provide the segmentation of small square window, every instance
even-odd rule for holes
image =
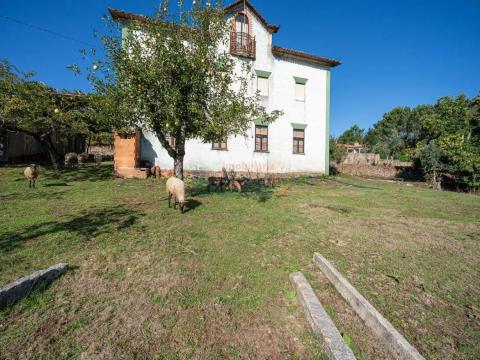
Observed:
[[[259,125],[255,125],[255,151],[258,152],[268,152],[268,126]]]
[[[293,153],[296,154],[304,154],[304,150],[305,130],[303,129],[294,129],[293,132]]]

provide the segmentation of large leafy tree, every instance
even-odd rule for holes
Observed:
[[[337,144],[339,144],[338,140],[336,139],[332,136],[330,136],[329,141],[329,155],[330,161],[332,161],[337,164],[338,164],[344,161],[347,154],[347,149],[344,147],[338,147]]]
[[[435,164],[435,172],[449,174],[455,182],[476,189],[480,184],[480,96],[470,100],[464,94],[455,98],[445,97],[438,100],[431,113],[424,115],[421,120],[423,139],[417,146],[417,154],[423,166],[427,171],[431,168],[430,164]]]
[[[80,134],[85,134],[98,131],[101,125],[93,120],[95,111],[93,109],[94,100],[95,96],[81,93],[72,93],[64,91],[58,91],[41,82],[32,80],[33,73],[21,73],[4,59],[0,64],[0,126],[4,129],[23,133],[31,136],[42,145],[55,170],[58,171],[60,166],[60,155],[57,151],[54,139],[55,134],[65,136]]]
[[[435,187],[439,189],[442,178],[447,176],[457,184],[473,189],[478,188],[480,181],[480,96],[470,99],[464,95],[454,97],[444,97],[438,100],[435,105],[421,105],[414,108],[400,107],[394,109],[388,113],[367,132],[366,140],[373,152],[380,153],[382,157],[392,157],[417,161],[427,176],[431,178]]]
[[[248,62],[233,57],[226,51],[231,25],[226,21],[224,11],[220,4],[213,6],[206,5],[199,1],[187,9],[180,7],[172,11],[167,1],[154,18],[134,18],[125,24],[121,41],[114,33],[102,38],[107,51],[107,61],[95,63],[97,71],[90,75],[97,92],[104,95],[107,100],[104,109],[115,122],[118,129],[138,128],[153,132],[174,161],[174,172],[176,177],[183,178],[183,162],[185,154],[185,144],[188,139],[198,138],[206,142],[217,141],[231,135],[243,135],[251,127],[252,121],[258,118],[268,123],[273,121],[281,114],[278,110],[268,113],[260,104],[256,95],[250,91],[253,75]],[[171,136],[176,141],[168,141]]]
[[[413,150],[416,146],[417,142],[421,139],[421,127],[420,118],[425,114],[429,112],[431,108],[430,106],[419,106],[415,108],[403,107],[398,107],[385,114],[381,120],[375,124],[373,128],[369,130],[366,136],[366,141],[370,146],[374,152],[378,153],[384,158],[390,157],[397,158],[403,158],[411,160],[413,156]]]
[[[364,141],[365,134],[365,130],[361,128],[357,125],[355,124],[341,134],[338,138],[338,143],[343,144],[353,144],[357,142],[358,143],[362,144]]]

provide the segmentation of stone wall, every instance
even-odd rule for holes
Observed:
[[[343,163],[346,164],[376,164],[380,162],[380,156],[379,154],[369,153],[348,153]]]
[[[398,178],[409,179],[417,179],[421,177],[421,175],[417,169],[415,169],[411,163],[406,163],[394,161],[381,160],[378,164],[332,164],[332,167],[339,173],[348,174],[354,176],[373,178],[392,179]]]

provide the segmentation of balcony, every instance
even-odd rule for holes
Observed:
[[[238,32],[232,31],[230,37],[230,53],[233,55],[243,56],[248,58],[255,59],[256,51],[256,43],[255,38],[247,33],[243,32]]]

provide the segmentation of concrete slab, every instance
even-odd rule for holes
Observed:
[[[322,344],[324,350],[330,359],[341,360],[352,360],[356,358],[350,348],[345,343],[341,335],[333,322],[319,301],[313,290],[301,272],[290,274],[290,280],[297,290],[298,298],[304,309],[307,319],[310,324],[313,331],[319,338]]]
[[[414,359],[419,360],[424,358],[392,325],[389,321],[382,316],[327,260],[318,253],[314,253],[314,262],[322,271],[343,297],[352,307],[359,316],[384,343],[386,347],[396,359]]]
[[[27,295],[32,291],[40,287],[45,286],[56,278],[63,274],[67,269],[68,265],[60,262],[59,264],[52,266],[47,269],[37,271],[12,283],[8,284],[4,287],[0,289],[0,308],[15,303],[23,297]]]

